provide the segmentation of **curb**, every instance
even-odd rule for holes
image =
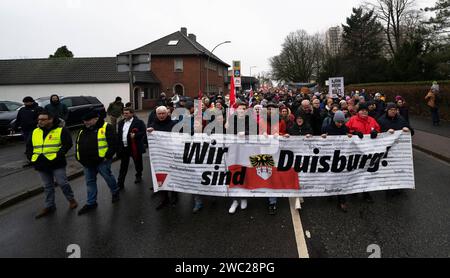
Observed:
[[[0,210],[2,210],[12,206],[18,203],[27,199],[38,195],[44,192],[44,187],[40,186],[33,189],[23,192],[8,199],[0,203]],[[83,169],[80,170],[72,174],[67,176],[68,181],[70,181],[80,177],[84,175]],[[119,160],[118,158],[114,158],[112,162],[115,162]]]
[[[444,161],[448,163],[450,163],[450,158],[442,155],[438,153],[431,151],[420,146],[415,144],[412,144],[413,148],[417,149],[418,150],[428,154],[440,160]]]

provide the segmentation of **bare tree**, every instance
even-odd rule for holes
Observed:
[[[412,19],[415,12],[414,8],[415,4],[415,0],[374,0],[374,3],[370,2],[366,2],[366,8],[374,10],[378,17],[383,23],[390,52],[393,56],[399,49],[404,40],[407,33],[407,25]]]
[[[282,46],[282,52],[277,56],[273,57],[269,60],[272,68],[272,75],[275,80],[282,81],[309,82],[312,76],[317,73],[320,62],[318,62],[322,57],[321,52],[323,48],[323,41],[320,35],[309,35],[305,30],[299,30],[289,34],[286,38]]]

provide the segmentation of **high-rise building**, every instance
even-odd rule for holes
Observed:
[[[326,36],[326,42],[327,46],[330,50],[331,55],[337,55],[340,51],[342,44],[342,30],[340,26],[335,26],[337,27],[332,27],[327,31]]]

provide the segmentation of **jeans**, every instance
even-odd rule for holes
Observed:
[[[112,160],[105,160],[96,167],[84,167],[84,173],[86,181],[87,189],[87,205],[93,205],[97,203],[97,174],[99,173],[104,179],[113,195],[119,193],[119,188],[117,185],[116,180],[111,171]]]
[[[55,179],[57,184],[58,184],[67,200],[70,201],[74,200],[74,194],[68,182],[65,168],[61,168],[59,169],[51,170],[48,172],[38,171],[44,184],[45,200],[45,208],[55,207]]]
[[[430,108],[433,124],[438,124],[440,122],[439,115],[439,111],[438,107],[433,107],[435,108]]]

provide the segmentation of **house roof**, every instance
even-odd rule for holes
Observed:
[[[210,56],[211,59],[224,65],[230,67],[229,65],[216,56],[211,52],[200,44],[196,39],[191,39],[180,31],[178,31],[169,35],[133,50],[121,53],[122,54],[136,54],[149,53],[153,56],[171,56],[194,55],[201,55]],[[176,45],[169,45],[169,41],[178,41]]]
[[[93,58],[62,58],[40,59],[0,60],[0,85],[14,85],[37,84],[67,84],[90,83],[129,83],[129,78],[128,73],[121,73],[117,72],[116,57],[95,57]],[[152,72],[138,72],[134,74],[135,76],[135,82],[148,83],[161,83]]]

